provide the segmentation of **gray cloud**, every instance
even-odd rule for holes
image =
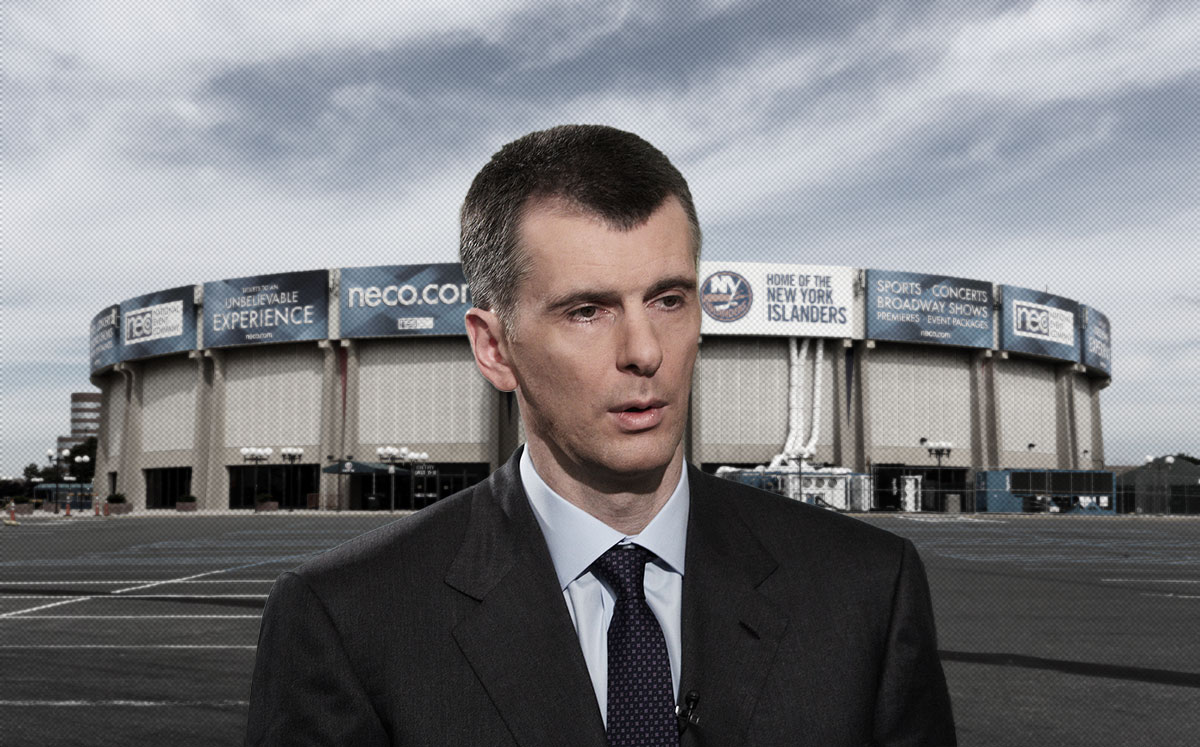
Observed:
[[[947,235],[968,240],[984,235],[1012,237],[1042,233],[1093,233],[1159,222],[1200,204],[1200,153],[1195,149],[1194,122],[1200,107],[1200,76],[1193,75],[1160,87],[1127,91],[1114,96],[1052,102],[1024,111],[1007,111],[1004,105],[984,101],[964,102],[963,110],[938,117],[937,126],[917,130],[866,162],[814,184],[783,192],[752,214],[740,214],[728,224],[708,229],[713,251],[739,253],[737,236],[751,236],[760,245],[764,235],[780,247],[799,244],[811,248],[819,261],[832,261],[847,248],[919,244],[923,235],[939,246]]]
[[[717,12],[701,12],[689,3],[579,5],[569,13],[520,12],[491,39],[474,32],[439,33],[379,48],[345,46],[230,67],[206,79],[194,99],[212,121],[198,124],[165,116],[152,121],[131,148],[140,157],[175,163],[206,164],[258,173],[261,177],[334,188],[372,187],[382,182],[393,188],[440,161],[471,150],[487,154],[501,143],[491,141],[497,132],[518,132],[544,125],[544,117],[576,99],[634,93],[649,100],[705,87],[710,79],[731,69],[752,72],[754,61],[771,50],[832,43],[873,22],[883,30],[917,22],[919,3],[886,6],[888,15],[863,3],[735,3]],[[869,83],[893,62],[874,60],[871,71],[843,73]],[[766,111],[759,125],[767,127],[790,106],[784,99],[775,111]],[[841,76],[826,82],[831,92],[841,89]]]

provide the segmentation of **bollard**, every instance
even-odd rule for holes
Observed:
[[[71,505],[70,501],[66,504],[65,513],[65,517],[70,517],[71,511]]]
[[[110,514],[109,503],[108,505],[107,500],[104,504],[103,513],[104,516],[109,516]]]
[[[94,516],[99,517],[100,515],[100,505],[97,499],[93,498],[94,512]]]

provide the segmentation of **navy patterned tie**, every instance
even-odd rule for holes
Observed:
[[[680,745],[674,708],[674,689],[665,638],[658,621],[645,598],[643,581],[646,562],[655,557],[649,550],[633,544],[622,544],[612,547],[592,564],[592,571],[615,592],[616,600],[608,635],[607,734],[610,747],[660,747]]]

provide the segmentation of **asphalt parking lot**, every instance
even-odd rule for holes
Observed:
[[[26,517],[18,527],[0,527],[0,744],[11,745],[241,744],[260,613],[274,578],[282,571],[353,536],[398,519],[387,514],[321,515]],[[1017,745],[1191,745],[1200,724],[1200,519],[1047,516],[1009,517],[871,515],[863,519],[913,539],[925,560],[934,594],[942,656],[951,689],[962,746]]]

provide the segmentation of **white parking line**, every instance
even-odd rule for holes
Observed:
[[[1105,578],[1101,581],[1110,582],[1165,583],[1187,583],[1200,584],[1200,579],[1163,579],[1141,578],[1137,579],[1131,578]]]
[[[1143,593],[1142,596],[1161,597],[1185,599],[1200,599],[1200,595],[1191,595],[1171,593]]]
[[[201,594],[134,594],[119,597],[108,595],[93,595],[78,597],[75,601],[90,599],[139,599],[143,598],[160,600],[167,599],[220,599],[243,598],[268,598],[269,594],[211,594],[207,595]],[[44,595],[0,595],[0,600],[21,599],[35,599],[62,598],[58,595],[42,594]]]
[[[227,573],[264,565],[308,557],[314,553],[306,553],[293,556],[278,558],[195,574],[189,576],[144,583],[134,581],[122,582],[140,584],[131,587],[114,590],[111,594],[116,595],[170,584],[191,582],[197,579],[222,573]],[[48,605],[0,614],[0,620],[31,619],[47,619],[41,616],[25,617],[29,613],[48,608],[98,598],[86,595]],[[60,617],[51,616],[50,619],[170,619],[178,617],[185,618],[190,616],[66,616]],[[256,618],[260,616],[191,616],[197,619],[220,617],[247,617]],[[112,598],[110,595],[103,598]]]
[[[960,516],[943,517],[935,516],[905,516],[901,515],[894,518],[927,523],[988,523],[1005,524],[1009,522],[998,519],[987,519],[974,517]]]
[[[27,580],[15,581],[0,581],[0,586],[25,585],[65,585],[88,584],[105,584],[114,585],[164,583],[209,584],[232,583],[273,583],[276,579],[205,579],[203,580],[169,581],[153,580],[63,580],[31,581]]]
[[[4,613],[0,614],[0,619],[20,619],[14,617],[25,613],[37,611],[60,606],[87,599],[89,597],[79,597],[63,600],[49,604],[31,608]]]
[[[23,615],[19,617],[11,617],[19,612],[8,612],[8,615],[0,615],[0,619],[9,622],[18,622],[24,620],[258,620],[263,615]]]
[[[112,592],[114,594],[121,594],[132,591],[136,591],[163,585],[186,582],[203,577],[236,570],[236,568],[222,569],[196,574],[191,576],[148,583],[123,589],[119,589]]]
[[[84,644],[44,645],[12,645],[4,644],[0,649],[6,650],[17,649],[47,650],[70,649],[163,649],[178,650],[201,649],[205,650],[218,649],[255,650],[257,645],[232,645],[216,644],[212,645],[196,644],[155,644],[133,645]]]
[[[203,701],[147,701],[125,700],[86,700],[64,701],[34,700],[0,700],[0,707],[110,707],[117,706],[140,707],[240,707],[249,705],[249,701],[235,700]]]

